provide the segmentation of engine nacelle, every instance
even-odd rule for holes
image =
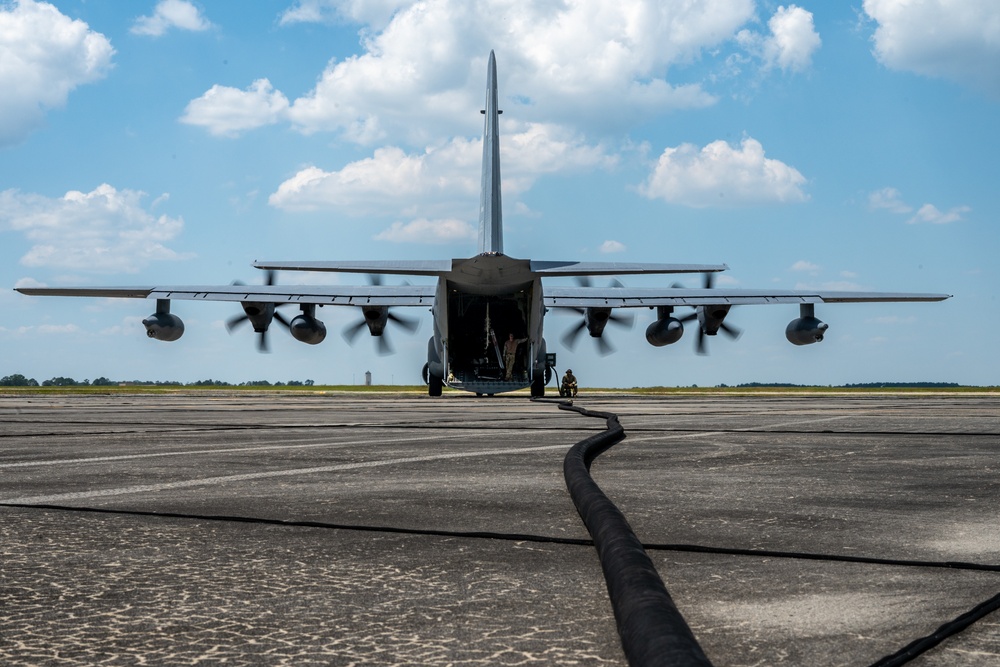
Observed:
[[[141,321],[146,329],[147,337],[163,341],[174,341],[180,338],[184,331],[184,325],[182,321],[179,317],[168,312],[157,312]]]
[[[362,308],[365,324],[367,325],[372,336],[380,336],[384,333],[389,317],[389,309],[385,306],[368,306]]]
[[[612,315],[612,309],[605,307],[588,307],[585,311],[584,318],[587,330],[590,336],[596,338],[601,337],[606,326]]]
[[[645,333],[647,342],[653,346],[660,347],[675,343],[681,338],[684,330],[683,324],[678,319],[669,316],[655,321],[648,326]]]
[[[793,344],[801,346],[811,344],[822,341],[829,325],[815,318],[813,304],[800,304],[800,317],[790,322],[786,328],[786,338]]]
[[[274,317],[276,304],[263,302],[241,302],[242,307],[255,332],[258,333],[263,333],[267,331]]]
[[[289,324],[289,329],[292,336],[297,340],[306,344],[315,345],[320,343],[325,339],[327,331],[324,323],[313,316],[309,314],[304,313],[293,318]]]

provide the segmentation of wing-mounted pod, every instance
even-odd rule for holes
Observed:
[[[184,325],[179,317],[170,313],[170,299],[156,299],[156,312],[142,321],[148,337],[163,341],[175,341],[183,335]]]
[[[656,347],[660,347],[675,343],[680,339],[683,334],[684,328],[682,322],[672,316],[673,312],[673,306],[657,306],[657,319],[647,327],[645,335],[648,343]]]
[[[301,314],[292,319],[289,325],[289,330],[292,336],[297,340],[306,344],[315,345],[320,343],[325,339],[327,331],[324,323],[315,317],[316,304],[301,304]]]
[[[817,319],[814,314],[814,304],[810,303],[800,305],[800,317],[790,322],[786,328],[786,337],[793,345],[807,345],[822,341],[829,325]]]

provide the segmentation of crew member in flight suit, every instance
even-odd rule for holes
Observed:
[[[505,379],[509,382],[512,378],[512,374],[515,362],[516,354],[518,345],[528,340],[527,338],[515,339],[513,333],[510,333],[508,339],[504,344]]]

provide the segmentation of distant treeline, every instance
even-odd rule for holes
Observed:
[[[315,381],[308,379],[303,381],[293,380],[284,383],[279,381],[274,383],[264,380],[249,381],[236,384],[210,379],[187,383],[183,383],[179,381],[155,381],[145,380],[117,381],[102,377],[91,380],[86,379],[79,381],[65,377],[56,377],[40,382],[33,378],[28,378],[20,374],[14,374],[0,378],[0,386],[13,387],[40,387],[93,386],[97,387],[106,386],[215,386],[219,387],[238,386],[313,386]]]
[[[868,389],[875,388],[949,388],[960,387],[959,383],[937,382],[874,382],[872,383],[862,383],[838,385],[830,385],[830,387],[847,388],[864,388]],[[805,385],[786,383],[761,383],[753,382],[735,385],[738,388],[802,388],[815,385]],[[724,383],[718,387],[728,387]]]
[[[295,380],[272,383],[266,380],[258,380],[235,383],[209,379],[192,382],[139,380],[124,381],[112,380],[102,376],[92,380],[85,379],[81,381],[65,377],[56,377],[40,382],[33,378],[28,378],[20,374],[14,374],[0,378],[0,387],[58,387],[77,386],[108,387],[113,386],[198,387],[277,387],[314,386],[314,380],[308,379],[303,381]],[[830,388],[849,388],[868,389],[891,388],[956,388],[962,386],[957,383],[949,382],[874,382],[838,385],[823,385]],[[817,386],[788,383],[766,383],[753,382],[732,385],[736,388],[807,388]],[[729,388],[731,385],[719,384],[716,388]]]

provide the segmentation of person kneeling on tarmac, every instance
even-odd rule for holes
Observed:
[[[564,397],[577,397],[577,380],[571,369],[567,369],[562,381],[560,389],[560,395]]]

